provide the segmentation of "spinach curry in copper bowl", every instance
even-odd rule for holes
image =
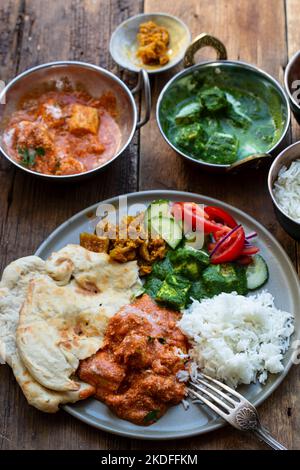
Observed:
[[[216,171],[225,171],[249,164],[257,163],[265,157],[269,157],[284,139],[290,123],[290,111],[287,98],[282,88],[271,76],[255,67],[239,61],[228,61],[225,47],[215,38],[204,34],[199,36],[186,51],[185,66],[190,68],[177,74],[163,89],[158,100],[157,109],[157,122],[164,138],[179,154],[206,169]],[[194,65],[194,53],[200,48],[209,45],[217,49],[220,61],[204,62]]]

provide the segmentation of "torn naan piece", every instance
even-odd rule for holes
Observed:
[[[80,381],[78,390],[70,392],[57,392],[49,390],[38,383],[31,375],[21,360],[16,344],[16,331],[19,319],[19,312],[27,294],[28,286],[31,281],[40,276],[45,274],[45,261],[36,256],[29,256],[17,260],[8,265],[4,271],[0,285],[0,358],[11,366],[16,379],[20,386],[29,404],[37,408],[42,411],[52,413],[58,411],[60,404],[71,403],[84,399],[94,394],[94,387]]]
[[[17,354],[12,357],[11,364],[15,377],[25,396],[29,404],[43,412],[54,413],[59,410],[59,405],[70,403],[74,403],[80,400],[83,400],[89,397],[95,393],[95,388],[87,383],[78,380],[79,387],[77,391],[63,392],[59,392],[53,391],[44,387],[35,380],[28,371],[17,352]]]
[[[27,294],[28,286],[31,280],[45,273],[45,261],[36,256],[28,256],[12,262],[4,270],[0,284],[0,351],[2,360],[11,366],[11,359],[17,351],[15,338],[16,334],[16,329],[19,319],[19,311]]]
[[[70,280],[73,277],[82,288],[94,292],[122,292],[129,290],[131,295],[136,290],[140,289],[141,283],[139,279],[136,260],[125,263],[119,263],[111,259],[107,253],[98,253],[87,250],[79,245],[70,244],[54,253],[46,260],[46,269],[48,274],[60,285],[66,285]]]
[[[78,390],[79,386],[75,379],[70,378],[75,372],[79,364],[79,360],[93,355],[102,345],[104,332],[108,321],[108,317],[105,310],[102,306],[102,296],[79,288],[77,283],[73,281],[64,286],[57,286],[55,282],[47,276],[42,276],[30,282],[26,299],[20,312],[20,316],[16,339],[19,352],[23,362],[31,374],[39,383],[52,390],[61,391],[73,391]]]
[[[53,255],[46,261],[46,270],[53,279],[45,275],[32,280],[23,306],[20,313],[19,325],[17,331],[17,345],[21,358],[31,375],[42,385],[52,390],[63,392],[77,391],[79,384],[73,376],[81,360],[91,356],[102,346],[105,329],[109,319],[113,315],[123,306],[130,303],[139,283],[137,261],[121,264],[111,260],[107,254],[90,252],[78,245],[69,245]]]

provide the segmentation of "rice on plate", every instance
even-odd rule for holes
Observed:
[[[292,314],[278,309],[274,306],[273,296],[266,291],[247,297],[233,293],[223,293],[212,298],[201,301],[193,300],[192,304],[185,310],[178,326],[190,339],[192,347],[189,352],[191,358],[203,373],[222,381],[235,388],[240,384],[249,384],[258,380],[262,383],[266,381],[269,373],[280,373],[284,368],[282,362],[283,356],[289,347],[290,337],[294,330]]]

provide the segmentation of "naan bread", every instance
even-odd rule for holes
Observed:
[[[17,344],[20,355],[25,365],[33,377],[41,384],[50,389],[60,391],[74,391],[79,388],[78,383],[69,377],[76,371],[79,364],[79,359],[83,359],[92,355],[102,346],[104,332],[108,321],[108,317],[104,307],[101,307],[103,295],[85,291],[78,286],[75,280],[64,286],[57,286],[55,282],[47,276],[43,276],[31,281],[25,302],[20,312],[20,318],[17,330]]]
[[[107,291],[114,291],[118,292],[129,291],[141,285],[138,275],[137,262],[133,261],[125,263],[119,263],[111,259],[107,253],[98,253],[87,250],[79,245],[70,244],[51,255],[46,262],[46,269],[48,274],[60,285],[66,285],[70,280],[72,276],[82,288],[96,292],[100,292],[104,293]]]
[[[11,359],[16,353],[16,343],[15,339],[16,333],[16,329],[19,319],[19,311],[27,294],[28,285],[31,280],[46,272],[45,267],[45,261],[36,256],[28,256],[17,260],[8,265],[4,270],[0,284],[0,351],[2,360],[11,366]]]
[[[20,313],[19,325],[17,331],[17,345],[22,361],[34,379],[44,386],[52,390],[63,392],[76,391],[79,387],[78,382],[72,378],[81,360],[91,356],[102,346],[104,332],[109,318],[123,306],[129,304],[136,289],[140,284],[138,273],[138,268],[136,260],[123,265],[111,260],[106,253],[93,253],[78,245],[69,245],[58,252],[53,254],[46,263],[46,270],[51,277],[43,275],[31,280],[26,299]]]
[[[16,344],[16,331],[19,319],[19,311],[26,297],[29,283],[40,276],[45,274],[45,262],[38,257],[34,256],[29,256],[15,261],[8,265],[4,271],[0,285],[0,357],[3,362],[7,362],[12,368],[15,376],[29,404],[45,412],[56,412],[61,404],[78,401],[86,398],[94,393],[94,387],[79,381],[79,386],[78,390],[70,392],[57,392],[49,390],[38,383],[30,374],[21,359]]]
[[[30,374],[17,353],[11,360],[11,364],[15,377],[23,392],[29,404],[44,412],[53,413],[59,411],[59,405],[76,402],[87,398],[95,393],[95,387],[80,381],[78,381],[79,387],[77,391],[67,392],[56,392],[48,389],[39,384]]]

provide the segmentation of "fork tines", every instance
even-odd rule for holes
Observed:
[[[188,393],[191,398],[198,401],[199,400],[204,403],[225,419],[227,418],[231,411],[233,411],[243,398],[239,393],[219,381],[204,374],[199,374],[198,372],[197,378],[189,382]]]

